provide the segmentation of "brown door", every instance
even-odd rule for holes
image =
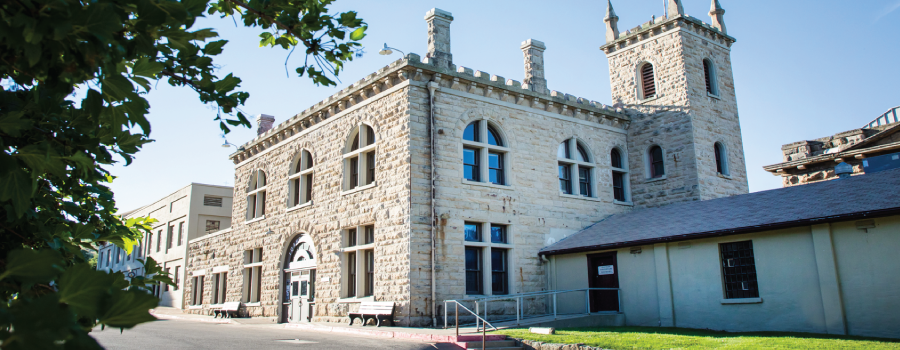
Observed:
[[[588,260],[589,288],[619,288],[617,263],[616,256],[616,252],[605,253],[589,255],[587,256]],[[619,298],[618,291],[614,290],[592,290],[590,293],[590,312],[600,312],[619,311]]]

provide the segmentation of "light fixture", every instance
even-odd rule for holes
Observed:
[[[392,51],[395,50],[399,52],[405,56],[405,53],[402,51],[398,49],[387,46],[387,45],[385,42],[384,45],[383,49],[379,51],[379,54],[382,55],[390,55],[394,52]]]

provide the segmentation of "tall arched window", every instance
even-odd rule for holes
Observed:
[[[622,202],[628,202],[628,195],[627,162],[618,148],[613,148],[610,153],[610,158],[612,170],[613,188],[614,200]]]
[[[463,132],[463,154],[464,178],[469,181],[482,182],[488,182],[499,185],[507,185],[507,155],[509,151],[498,129],[486,120],[477,120],[470,123]],[[486,165],[483,160],[487,160]]]
[[[559,144],[557,153],[558,163],[558,172],[560,188],[560,192],[564,194],[577,195],[588,197],[594,197],[593,173],[595,166],[592,162],[591,156],[584,145],[574,137]]]
[[[265,172],[261,170],[257,170],[250,176],[249,185],[247,191],[247,220],[250,220],[263,217],[265,213],[266,191],[266,176]]]
[[[312,199],[313,171],[314,162],[311,153],[307,150],[302,150],[291,165],[289,180],[289,207],[297,206],[303,204],[310,203]]]
[[[361,124],[352,130],[343,156],[344,160],[344,170],[345,175],[344,180],[344,189],[348,190],[363,186],[371,185],[375,184],[376,155],[376,139],[374,131],[369,125]]]
[[[640,99],[647,99],[651,98],[656,97],[655,74],[653,65],[650,63],[645,63],[640,66],[639,72],[640,84],[640,92],[641,94]]]
[[[650,178],[659,178],[665,175],[664,156],[662,148],[659,146],[655,145],[650,147],[648,151],[648,155],[650,174]]]
[[[720,142],[715,142],[714,147],[714,151],[716,166],[717,173],[725,175],[729,175],[728,165],[727,158],[727,154],[725,146]]]
[[[707,92],[712,95],[718,96],[717,78],[715,70],[715,66],[710,59],[703,59],[703,67],[706,86]]]

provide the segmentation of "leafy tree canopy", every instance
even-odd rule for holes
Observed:
[[[150,285],[173,282],[151,258],[143,262],[146,275],[128,279],[122,274],[93,270],[81,249],[93,250],[97,245],[114,244],[130,253],[154,220],[143,218],[124,220],[116,212],[113,194],[108,186],[114,177],[104,168],[120,159],[129,164],[143,145],[151,141],[146,95],[159,80],[194,91],[201,103],[216,105],[218,112],[214,119],[226,134],[231,126],[251,126],[241,109],[250,94],[238,90],[242,79],[217,69],[214,60],[228,44],[211,28],[194,28],[198,18],[208,16],[233,17],[235,22],[260,31],[260,46],[280,47],[292,51],[299,46],[306,58],[295,72],[319,85],[332,85],[343,66],[361,49],[358,41],[365,36],[366,25],[353,11],[330,15],[327,8],[333,0],[9,0],[0,2],[0,204],[0,298],[0,349],[53,349],[100,348],[87,332],[97,325],[126,328],[154,319],[147,311],[157,305],[157,299],[147,292]]]

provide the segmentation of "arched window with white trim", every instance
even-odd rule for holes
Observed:
[[[466,180],[476,182],[487,182],[499,185],[508,185],[508,156],[509,150],[506,146],[505,141],[497,126],[484,119],[472,121],[463,131],[463,175]]]
[[[263,217],[265,213],[266,195],[266,173],[262,170],[258,170],[251,173],[247,191],[247,220],[251,220]]]
[[[653,145],[648,149],[647,153],[647,157],[648,161],[647,163],[649,171],[648,174],[650,178],[661,178],[665,176],[665,172],[664,153],[661,147],[657,145]]]
[[[594,174],[595,165],[592,161],[592,157],[583,143],[575,138],[570,138],[560,143],[557,150],[558,166],[558,171],[560,190],[561,194],[576,195],[587,197],[594,197]]]
[[[656,97],[657,95],[657,90],[655,80],[655,70],[653,65],[648,62],[644,62],[639,67],[638,72],[639,100],[644,100]]]
[[[717,173],[724,175],[729,175],[727,152],[726,148],[723,143],[719,142],[714,142],[714,153],[716,168]]]
[[[376,156],[376,138],[374,130],[371,126],[364,124],[360,124],[352,130],[348,138],[343,157],[344,169],[344,190],[351,190],[356,188],[375,184]]]
[[[314,161],[310,151],[304,149],[297,155],[291,165],[288,181],[289,181],[289,207],[294,207],[312,202],[313,172]]]
[[[613,192],[614,200],[620,202],[628,202],[630,199],[628,185],[628,164],[624,153],[617,148],[613,148],[610,153],[610,160],[612,171]]]
[[[719,95],[717,78],[715,65],[710,59],[706,58],[703,61],[703,65],[704,75],[707,93],[711,95],[717,96]]]

